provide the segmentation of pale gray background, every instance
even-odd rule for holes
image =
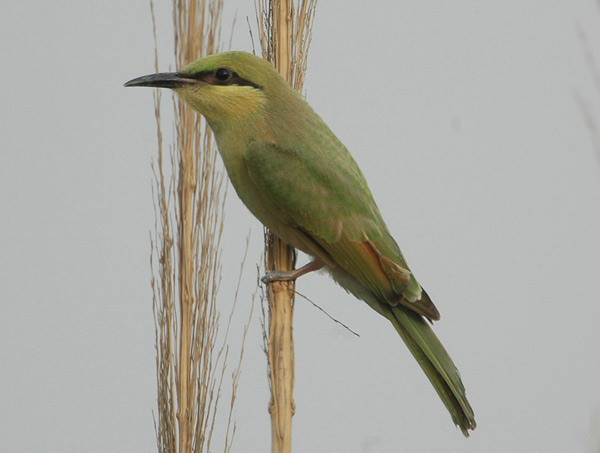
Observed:
[[[296,452],[542,452],[599,451],[600,424],[600,164],[573,93],[582,93],[600,120],[600,100],[594,90],[577,29],[584,29],[600,60],[600,13],[595,0],[474,2],[426,2],[408,1],[350,2],[322,0],[318,8],[306,82],[307,99],[353,153],[367,177],[386,219],[416,274],[443,312],[436,330],[460,368],[480,425],[468,441],[461,437],[432,388],[389,323],[318,274],[302,278],[298,289],[362,335],[358,339],[299,299],[295,319],[297,369],[294,444]],[[0,180],[0,452],[155,452],[153,413],[155,406],[154,337],[149,279],[149,231],[153,229],[150,162],[156,151],[151,89],[122,89],[124,81],[153,71],[153,45],[148,1],[62,2],[5,2],[0,17],[2,68]],[[238,425],[234,452],[269,451],[268,392],[258,309],[250,326],[235,416]],[[228,314],[248,231],[251,243],[231,340],[235,351],[248,313],[262,246],[262,229],[230,190],[224,248],[223,313]],[[232,48],[251,51],[245,16],[254,24],[253,1],[225,2],[225,30],[238,14]],[[157,6],[162,71],[172,66],[170,1]]]

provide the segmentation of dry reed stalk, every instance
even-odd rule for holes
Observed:
[[[153,272],[152,284],[156,335],[158,404],[157,441],[160,452],[195,452],[210,451],[228,353],[226,344],[229,323],[221,346],[217,345],[219,315],[216,308],[216,298],[221,278],[220,244],[223,228],[223,210],[226,188],[223,172],[216,168],[217,151],[208,125],[179,99],[174,98],[175,136],[170,155],[170,167],[165,166],[160,121],[160,95],[157,90],[154,98],[158,145],[157,164],[153,165],[155,176],[154,188],[156,220],[152,262],[158,262],[158,270]],[[173,0],[174,50],[177,70],[201,56],[218,52],[221,38],[220,24],[223,0]],[[230,424],[243,351],[243,341],[239,361],[233,377],[233,390],[224,450],[228,452],[235,427]]]
[[[276,453],[291,453],[292,418],[295,408],[293,397],[294,377],[293,317],[294,301],[294,282],[281,281],[268,284],[267,296],[269,308],[268,336],[266,341],[269,371],[269,382],[271,393],[271,401],[269,406],[272,428],[272,451]],[[314,14],[317,0],[301,0],[295,7],[293,0],[257,0],[256,4],[260,40],[263,57],[271,61],[281,74],[295,90],[301,91],[303,84]],[[295,254],[294,249],[266,230],[265,235],[265,270],[292,270],[295,265]]]

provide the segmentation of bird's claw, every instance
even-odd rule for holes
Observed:
[[[264,284],[270,283],[276,281],[291,281],[295,280],[301,276],[313,271],[321,269],[323,265],[320,261],[316,260],[312,261],[298,269],[285,271],[283,270],[267,270],[261,280]]]
[[[295,273],[288,271],[283,271],[267,270],[264,276],[261,277],[261,282],[265,284],[271,283],[277,281],[289,281],[295,279]]]

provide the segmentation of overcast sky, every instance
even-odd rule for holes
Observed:
[[[351,151],[362,168],[388,224],[418,278],[438,306],[443,318],[434,328],[459,367],[479,424],[469,440],[464,439],[392,326],[363,303],[346,294],[324,275],[309,275],[299,280],[298,289],[361,335],[356,338],[300,298],[295,310],[296,380],[293,444],[296,452],[600,452],[600,155],[596,155],[575,93],[587,101],[600,126],[600,97],[593,84],[579,30],[585,31],[596,58],[600,62],[600,6],[593,0],[565,0],[420,2],[414,1],[345,2],[323,0],[318,6],[305,88],[309,102]],[[148,1],[59,2],[7,2],[0,17],[0,46],[2,50],[0,129],[0,440],[0,450],[26,452],[155,452],[153,416],[156,398],[148,233],[154,229],[151,160],[157,156],[151,90],[122,88],[130,78],[153,72],[152,29]],[[262,228],[229,190],[223,248],[222,314],[228,315],[248,233],[250,245],[231,337],[236,352],[250,307],[262,245]],[[261,347],[260,309],[256,309],[250,326],[235,413],[237,425],[234,452],[270,451],[266,362]],[[253,1],[225,1],[225,30],[237,15],[233,49],[252,51],[245,18],[255,25]],[[162,71],[172,68],[170,1],[156,7]]]

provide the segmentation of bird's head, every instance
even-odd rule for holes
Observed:
[[[226,52],[207,56],[197,60],[182,68],[179,72],[154,74],[140,77],[126,83],[125,87],[136,86],[157,87],[173,89],[192,107],[207,118],[211,125],[244,119],[263,110],[269,98],[277,97],[277,93],[294,92],[269,62],[246,52]]]

